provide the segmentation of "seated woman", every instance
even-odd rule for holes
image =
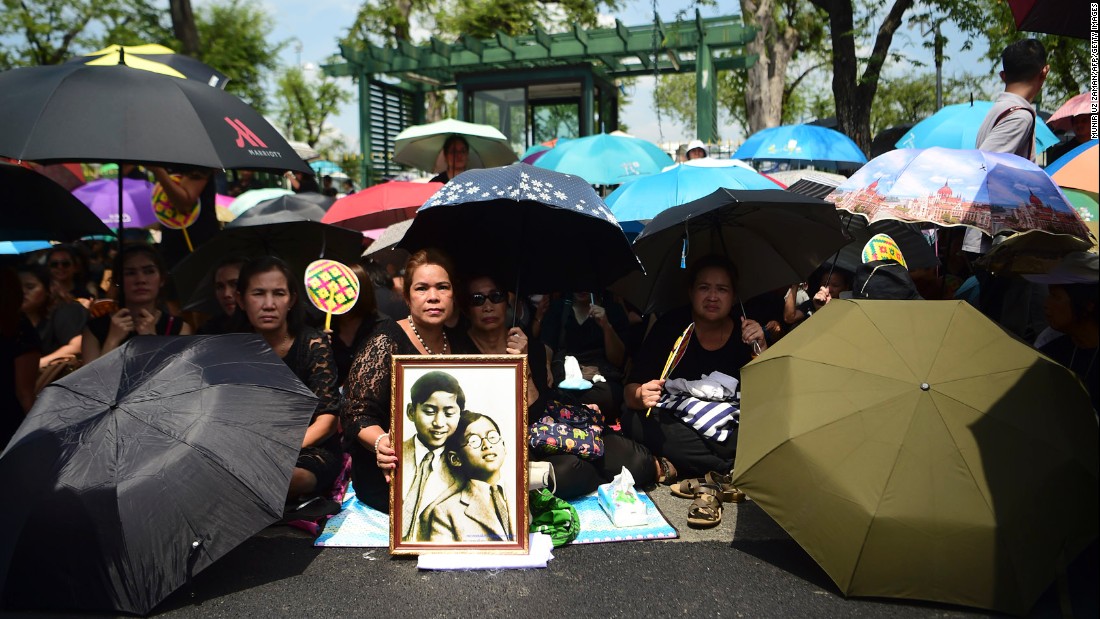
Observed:
[[[284,261],[273,257],[264,257],[246,263],[240,272],[237,287],[239,311],[243,311],[252,330],[261,335],[284,362],[318,397],[318,403],[304,436],[297,462],[293,471],[288,493],[288,501],[326,493],[337,479],[343,464],[343,458],[338,431],[339,397],[336,385],[336,369],[331,347],[325,334],[303,325],[303,313],[300,305],[299,280]]]
[[[46,256],[46,264],[50,271],[52,285],[61,297],[79,301],[86,306],[92,300],[98,297],[100,291],[96,285],[88,281],[87,270],[81,252],[71,245],[57,245],[49,249]]]
[[[419,541],[489,542],[514,540],[514,529],[505,491],[500,484],[501,470],[506,458],[506,446],[497,424],[492,418],[469,410],[462,412],[454,432],[445,442],[445,452],[451,472],[457,481],[422,512]]]
[[[236,316],[237,304],[237,288],[240,272],[247,259],[242,256],[232,256],[222,259],[214,269],[212,281],[215,299],[222,312],[209,319],[196,332],[201,335],[212,335],[228,333],[238,330],[240,325],[239,316]]]
[[[530,373],[528,380],[528,424],[543,413],[547,400],[555,397],[555,390],[550,384],[550,370],[547,356],[548,348],[539,342],[530,347],[527,336],[517,327],[509,327],[506,321],[508,313],[508,296],[494,278],[482,274],[469,280],[463,304],[470,324],[468,335],[482,354],[527,354]],[[558,454],[547,456],[531,453],[530,459],[549,462],[553,468],[556,481],[556,496],[567,499],[582,496],[596,490],[598,485],[609,482],[624,466],[631,472],[638,486],[648,485],[656,479],[658,467],[655,459],[647,448],[606,428],[603,436],[605,451],[603,457],[593,460],[583,459],[573,454]]]
[[[157,251],[147,244],[136,244],[125,247],[117,257],[113,273],[122,275],[122,284],[121,308],[110,314],[90,319],[85,327],[82,338],[82,356],[84,364],[91,363],[104,354],[120,346],[135,335],[188,335],[192,333],[190,326],[179,317],[171,314],[161,302],[160,296],[167,277],[163,263]]]
[[[81,352],[81,342],[83,330],[88,318],[87,309],[78,302],[64,299],[57,291],[53,289],[49,271],[40,267],[28,267],[19,268],[18,272],[23,288],[22,311],[35,327],[39,334],[42,356],[39,362],[39,368],[44,369],[56,360],[79,356]]]
[[[659,377],[670,352],[687,325],[694,322],[694,329],[684,354],[668,378],[680,378],[693,381],[716,370],[740,380],[740,368],[752,359],[755,347],[762,352],[767,346],[763,330],[757,321],[742,317],[734,318],[732,314],[736,301],[737,270],[725,257],[705,256],[694,263],[689,273],[690,313],[672,311],[658,320],[636,356],[624,393],[627,409],[623,419],[623,434],[648,447],[665,465],[660,483],[672,483],[676,478],[697,477],[713,471],[726,476],[732,469],[736,447],[736,430],[724,442],[708,438],[674,414],[655,408],[664,392],[665,381]]]
[[[1074,252],[1063,258],[1063,264],[1076,265],[1085,275],[1076,274],[1068,276],[1058,266],[1049,274],[1023,276],[1035,282],[1048,284],[1048,294],[1044,304],[1045,317],[1049,326],[1062,334],[1039,347],[1040,351],[1071,370],[1076,374],[1088,391],[1094,411],[1100,410],[1100,361],[1097,356],[1100,351],[1100,314],[1098,308],[1097,260],[1096,255],[1083,252]],[[1087,278],[1093,279],[1090,283],[1080,283]]]
[[[379,511],[389,511],[389,484],[398,459],[389,435],[391,407],[391,368],[393,355],[421,355],[476,354],[477,350],[464,333],[446,330],[444,324],[455,313],[453,271],[449,258],[434,250],[420,250],[411,256],[405,268],[404,295],[410,311],[407,317],[383,323],[357,354],[351,368],[346,387],[346,397],[342,411],[345,447],[352,456],[352,483],[358,500]]]
[[[565,356],[575,356],[582,367],[593,367],[607,382],[596,382],[587,390],[574,392],[580,401],[598,405],[610,424],[614,424],[622,403],[622,372],[626,359],[625,345],[620,335],[627,328],[627,318],[622,306],[614,302],[599,305],[595,301],[598,295],[588,292],[575,292],[552,303],[541,321],[539,338],[554,351],[553,365],[555,386],[565,377],[561,365]]]

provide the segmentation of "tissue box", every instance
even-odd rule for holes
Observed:
[[[632,486],[628,486],[624,490],[620,484],[612,483],[600,485],[597,490],[598,502],[616,527],[642,526],[648,523],[648,517],[646,506]]]

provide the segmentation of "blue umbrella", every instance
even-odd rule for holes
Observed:
[[[610,194],[605,201],[619,221],[651,219],[665,209],[692,201],[709,195],[719,188],[738,189],[781,189],[778,184],[755,171],[731,163],[724,167],[698,166],[688,162],[650,176],[641,177],[623,184]]]
[[[1080,217],[1048,174],[1032,162],[1012,154],[934,147],[926,149],[901,149],[887,152],[868,163],[826,198],[839,208],[865,216],[871,221],[894,219],[911,222],[926,221],[947,226],[966,225],[994,235],[1003,230],[1021,231],[1036,229],[1088,238],[1088,232]]]
[[[946,106],[914,126],[894,145],[898,148],[921,148],[940,147],[958,149],[975,149],[978,132],[993,105],[992,101],[976,101],[972,103],[965,103]],[[1058,139],[1041,119],[1037,120],[1035,137],[1037,152],[1041,152],[1058,143]]]
[[[632,270],[640,270],[640,265],[621,227],[586,179],[542,169],[521,162],[496,168],[469,170],[458,175],[443,187],[419,209],[409,229],[397,246],[410,251],[431,247],[442,249],[452,256],[460,270],[490,272],[509,282],[520,281],[525,293],[565,290],[599,290]]]
[[[310,162],[309,165],[314,171],[317,176],[322,176],[343,173],[342,168],[334,162],[327,160],[319,160]]]
[[[761,130],[748,138],[731,157],[743,160],[792,160],[823,163],[830,162],[862,164],[868,160],[856,143],[840,132],[817,125],[800,124],[775,127]]]
[[[52,247],[52,244],[48,241],[0,241],[0,255],[18,255]]]
[[[673,163],[672,158],[655,144],[639,138],[606,134],[599,134],[560,142],[534,162],[536,167],[581,177],[591,185],[617,185],[638,176],[656,174]]]

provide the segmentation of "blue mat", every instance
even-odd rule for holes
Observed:
[[[580,544],[676,538],[678,533],[664,518],[647,494],[639,493],[649,516],[649,521],[644,526],[616,528],[598,503],[596,493],[570,501],[578,512],[582,531],[573,543]],[[344,547],[389,548],[389,516],[364,505],[356,499],[350,487],[342,503],[343,510],[329,520],[314,545],[321,547]]]

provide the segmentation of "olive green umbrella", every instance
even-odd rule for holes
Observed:
[[[1073,373],[1013,338],[963,301],[913,301],[835,300],[743,369],[742,404],[734,482],[779,523],[819,563],[845,595],[895,597],[937,601],[1025,614],[1064,566],[1098,534],[1098,427],[1086,391]]]

